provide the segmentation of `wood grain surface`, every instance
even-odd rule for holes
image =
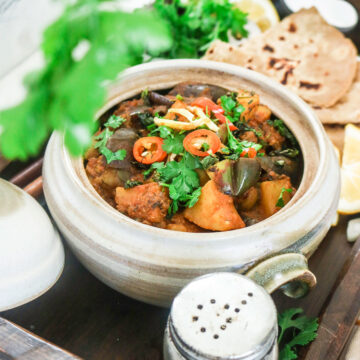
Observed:
[[[71,354],[48,342],[46,342],[14,324],[6,320],[0,318],[0,360],[46,360],[50,359],[55,360],[75,360],[79,358]]]

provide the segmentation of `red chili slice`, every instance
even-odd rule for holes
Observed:
[[[202,130],[197,130],[190,133],[186,136],[183,142],[183,145],[186,151],[187,151],[194,155],[202,157],[209,156],[210,154],[214,154],[220,149],[221,145],[221,141],[217,135],[213,132],[205,129],[200,129]],[[205,152],[200,149],[205,145],[203,144],[207,144],[209,148]]]
[[[143,164],[151,164],[155,162],[159,162],[164,160],[166,158],[167,154],[162,148],[163,143],[163,139],[159,137],[142,137],[135,142],[133,149],[133,155],[136,160],[137,161]]]
[[[237,127],[230,121],[225,117],[224,113],[224,109],[220,106],[216,104],[211,100],[205,97],[200,97],[195,99],[191,105],[199,107],[206,111],[207,110],[213,112],[214,116],[218,119],[221,124],[225,124],[227,122],[231,131],[237,130]]]

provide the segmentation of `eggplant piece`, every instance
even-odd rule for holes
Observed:
[[[193,97],[206,96],[211,98],[215,102],[222,96],[227,94],[228,90],[218,86],[213,85],[209,85],[198,83],[191,83],[185,82],[177,85],[170,91],[169,95],[175,96],[178,94],[184,97]]]
[[[293,182],[297,179],[299,171],[299,161],[289,158],[285,156],[265,156],[261,157],[256,158],[260,165],[262,169],[269,173],[271,170],[278,174],[282,175],[282,174],[286,175],[290,177]]]
[[[144,105],[139,105],[134,107],[130,110],[129,115],[133,118],[135,118],[139,116],[139,115],[146,114],[151,114],[151,107]]]
[[[133,155],[132,155],[134,143],[139,137],[137,133],[134,129],[130,128],[121,128],[116,130],[112,136],[108,140],[106,146],[111,151],[115,152],[121,149],[125,149],[127,153],[124,160],[115,160],[110,163],[109,166],[118,169],[130,171],[132,167]]]
[[[245,158],[240,158],[236,161],[226,160],[221,161],[209,168],[207,172],[210,178],[215,181],[220,190],[227,195],[237,196],[241,195],[257,183],[260,177],[261,169],[260,165],[255,159]]]
[[[149,91],[147,96],[150,101],[152,105],[164,105],[168,107],[170,107],[175,103],[166,97],[158,93],[151,91]]]

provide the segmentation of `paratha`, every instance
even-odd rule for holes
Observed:
[[[355,76],[357,51],[351,40],[345,38],[341,32],[326,23],[315,8],[301,10],[289,16],[282,21],[265,32],[250,39],[239,46],[235,46],[216,40],[210,47],[205,55],[206,59],[236,64],[272,77],[290,89],[308,102],[316,106],[329,107],[335,104],[350,88]]]
[[[357,74],[355,80],[350,89],[335,105],[329,108],[320,108],[315,106],[315,111],[322,123],[327,124],[339,124],[356,123],[360,123],[360,62],[358,63]]]

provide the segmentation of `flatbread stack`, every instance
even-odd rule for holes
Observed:
[[[348,39],[339,31],[325,22],[316,8],[310,8],[291,15],[262,34],[252,38],[237,47],[233,45],[219,41],[213,43],[205,55],[205,59],[209,60],[225,62],[245,67],[264,74],[276,80],[290,89],[302,98],[312,106],[323,124],[333,124],[360,123],[360,66],[357,60],[357,50],[352,41]]]

